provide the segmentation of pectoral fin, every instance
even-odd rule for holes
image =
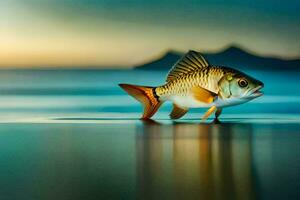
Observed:
[[[197,98],[197,100],[208,104],[213,102],[215,97],[218,95],[214,93],[201,87],[197,86],[198,87],[193,87],[192,90],[193,95],[196,100]]]
[[[170,116],[171,119],[178,119],[185,115],[188,111],[188,108],[179,107],[178,105],[174,104],[173,105],[173,109],[169,116]]]
[[[208,110],[204,115],[202,118],[202,121],[204,121],[218,108],[216,106],[212,106],[212,107],[208,109]]]

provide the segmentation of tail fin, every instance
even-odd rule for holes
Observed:
[[[143,119],[148,119],[152,117],[157,111],[159,107],[160,107],[162,103],[155,94],[154,87],[141,86],[126,84],[119,84],[119,86],[125,90],[128,94],[132,96],[143,104],[144,108],[144,112],[142,117],[140,118]]]

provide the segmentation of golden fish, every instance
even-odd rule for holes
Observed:
[[[210,65],[199,52],[194,51],[190,51],[180,59],[173,67],[168,74],[166,82],[164,85],[156,87],[141,86],[126,84],[119,84],[125,91],[139,101],[144,105],[144,111],[142,119],[147,119],[151,118],[165,101],[173,101],[173,109],[170,115],[171,119],[178,119],[187,113],[189,108],[197,108],[202,107],[209,108],[202,118],[204,120],[206,119],[216,110],[215,117],[218,118],[222,111],[222,108],[247,102],[262,95],[259,91],[264,85],[263,83],[237,70],[227,67]]]

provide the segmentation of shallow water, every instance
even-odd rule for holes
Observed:
[[[5,70],[0,72],[0,199],[165,199],[300,199],[299,187],[300,173],[300,106],[299,73],[275,72],[248,72],[265,83],[264,96],[246,104],[225,109],[221,117],[221,124],[214,124],[210,118],[206,124],[200,124],[199,119],[205,110],[201,109],[193,109],[181,120],[174,122],[167,118],[171,108],[170,104],[165,104],[152,121],[138,121],[142,107],[116,85],[121,82],[148,85],[162,84],[165,76],[165,72],[74,70]]]
[[[300,156],[300,124],[277,124],[273,125],[245,123],[201,124],[186,123],[164,124],[150,121],[131,124],[108,123],[102,124],[71,124],[67,123],[59,124],[0,124],[0,199],[152,199],[281,199],[299,199]]]

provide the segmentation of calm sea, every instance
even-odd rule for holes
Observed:
[[[164,81],[166,72],[148,71],[76,70],[0,70],[0,200],[23,199],[137,199],[300,199],[300,81],[298,72],[276,72],[252,71],[246,72],[265,83],[264,96],[245,104],[225,109],[221,117],[221,124],[212,124],[210,119],[206,124],[200,124],[199,119],[206,110],[200,109],[193,109],[181,120],[174,122],[167,118],[172,106],[167,103],[159,111],[152,121],[143,122],[138,120],[142,110],[141,106],[118,87],[119,82],[146,85],[161,85]]]
[[[0,112],[2,113],[0,121],[11,122],[46,122],[74,118],[76,122],[110,119],[114,121],[115,119],[124,120],[137,119],[141,114],[142,108],[140,104],[126,94],[118,87],[117,83],[129,83],[153,86],[163,84],[165,80],[166,72],[148,71],[142,71],[76,70],[2,70],[0,74]],[[250,71],[249,74],[264,82],[265,86],[264,91],[265,95],[251,102],[238,106],[227,108],[222,115],[223,121],[248,122],[252,122],[263,123],[268,122],[273,123],[285,121],[291,123],[299,123],[300,109],[300,91],[299,86],[300,82],[299,78],[300,73]],[[171,103],[166,103],[154,118],[167,120],[171,107]],[[193,109],[182,119],[199,119],[205,110],[201,109]]]

